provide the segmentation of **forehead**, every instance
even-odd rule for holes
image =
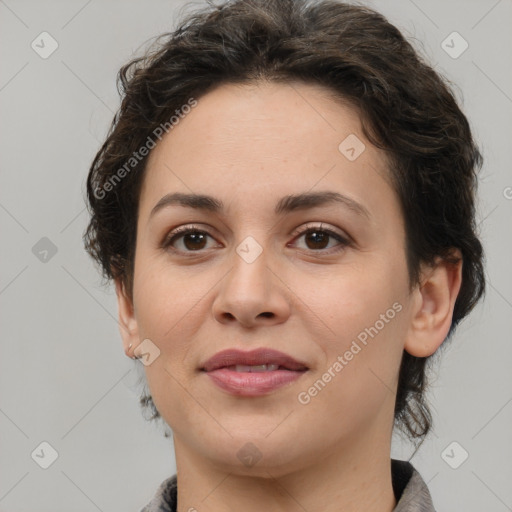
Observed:
[[[361,122],[356,109],[335,100],[330,90],[321,86],[298,82],[284,83],[261,82],[249,85],[224,84],[198,99],[196,106],[180,119],[150,153],[141,193],[140,217],[148,217],[151,210],[163,195],[175,191],[214,195],[229,204],[274,208],[276,200],[286,194],[302,193],[314,189],[330,189],[350,196],[363,203],[375,203],[398,202],[390,185],[386,161],[383,153],[368,142],[362,133]]]

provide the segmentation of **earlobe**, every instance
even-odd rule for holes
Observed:
[[[131,358],[132,347],[136,347],[139,343],[138,329],[138,325],[134,314],[134,310],[132,301],[126,291],[125,283],[120,279],[116,279],[115,284],[118,306],[118,320],[120,332],[123,340],[124,352]]]
[[[443,342],[448,334],[452,322],[454,306],[462,283],[462,256],[457,249],[452,255],[459,260],[455,263],[439,258],[434,266],[426,268],[422,273],[421,284],[414,290],[415,298],[408,334],[403,348],[410,354],[417,357],[427,357],[433,354]]]

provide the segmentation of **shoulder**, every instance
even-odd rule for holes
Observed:
[[[144,507],[139,512],[176,512],[177,506],[177,475],[173,475],[161,483],[156,492],[152,500]]]
[[[393,512],[435,512],[431,496],[427,486],[419,472],[414,468],[410,462],[395,459],[391,459],[392,477],[393,487],[397,503]]]

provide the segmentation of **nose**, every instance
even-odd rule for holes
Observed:
[[[233,256],[233,267],[221,281],[219,291],[212,305],[214,318],[219,322],[224,324],[237,323],[246,328],[253,328],[262,325],[268,326],[285,322],[290,315],[290,303],[286,292],[288,288],[276,271],[268,266],[269,262],[264,249],[255,261],[247,262],[235,252]]]

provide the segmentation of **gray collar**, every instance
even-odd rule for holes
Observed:
[[[394,493],[398,502],[393,512],[435,512],[430,494],[427,486],[421,476],[415,469],[410,462],[391,459],[392,480]],[[153,498],[140,512],[176,512],[177,504],[177,474],[162,482]]]

